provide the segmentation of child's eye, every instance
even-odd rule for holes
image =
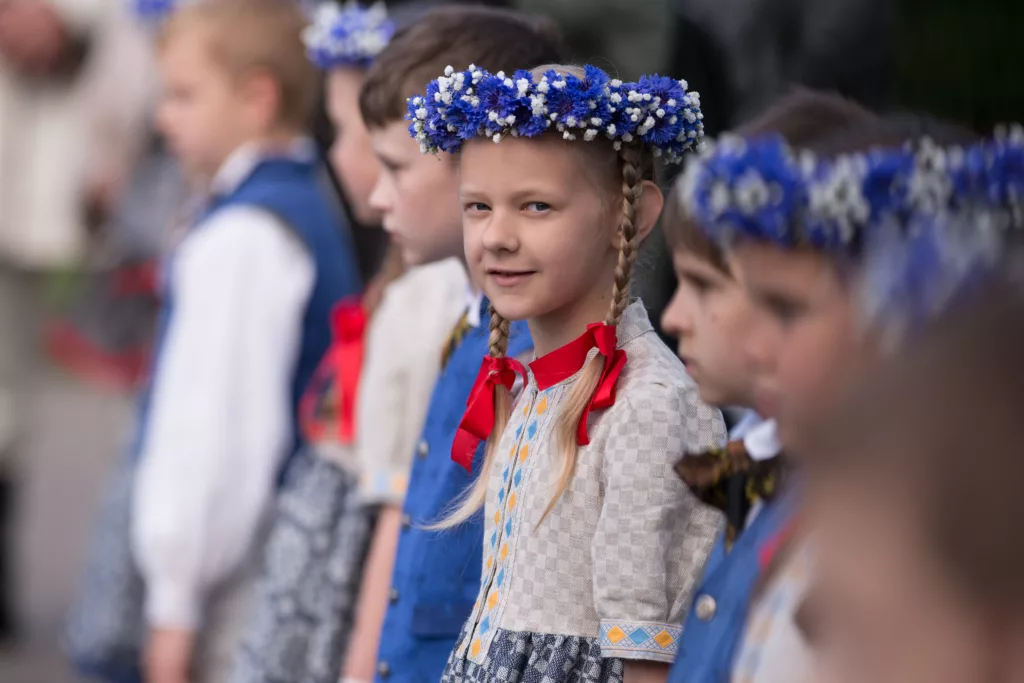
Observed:
[[[528,211],[540,213],[549,211],[552,207],[548,204],[543,202],[530,202],[523,207]]]
[[[679,277],[683,280],[697,293],[703,295],[713,288],[713,284],[706,279],[699,276],[688,273],[684,273]]]
[[[799,303],[784,298],[776,297],[770,297],[765,299],[764,303],[769,312],[784,326],[789,326],[796,322],[806,311],[806,307]]]
[[[474,213],[485,212],[490,210],[489,206],[483,203],[479,202],[469,202],[464,204],[463,209],[464,213]]]

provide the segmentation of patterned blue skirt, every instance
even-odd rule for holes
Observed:
[[[452,654],[442,678],[442,683],[623,683],[623,661],[616,658],[602,658],[598,639],[581,637],[499,630],[490,645],[484,663],[480,665]]]
[[[352,626],[362,572],[371,537],[376,511],[360,503],[357,487],[358,476],[317,455],[304,451],[296,456],[287,473],[266,550],[265,566],[251,617],[229,683],[337,683]]]

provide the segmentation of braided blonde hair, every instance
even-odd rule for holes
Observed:
[[[650,151],[635,142],[622,146],[618,153],[618,168],[621,175],[622,208],[619,220],[619,253],[614,275],[613,296],[604,323],[615,326],[620,323],[629,304],[631,279],[640,244],[637,216],[645,180],[654,180],[654,165]],[[605,368],[605,358],[598,354],[586,364],[572,387],[556,420],[555,432],[560,451],[562,465],[552,497],[541,518],[541,523],[554,508],[569,485],[575,472],[578,450],[576,438],[578,425],[593,396]],[[485,461],[478,478],[455,505],[455,509],[436,528],[445,528],[457,525],[467,520],[484,506],[497,449],[511,413],[511,396],[504,387],[498,386],[495,392],[495,423],[486,447]],[[504,357],[507,353],[510,323],[491,306],[489,353],[493,358]],[[547,65],[533,69],[535,77],[551,69],[563,73],[584,76],[583,70],[573,66]],[[590,146],[604,144],[596,141],[581,143]]]

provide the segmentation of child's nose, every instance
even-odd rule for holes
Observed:
[[[519,241],[515,218],[506,212],[494,209],[483,234],[483,245],[487,250],[496,251],[516,251],[519,246]]]
[[[678,288],[675,294],[663,313],[662,318],[662,327],[665,332],[678,339],[688,335],[692,333],[693,323],[693,318],[681,292]]]
[[[774,365],[774,344],[764,328],[759,326],[751,329],[743,345],[743,350],[753,370],[758,371],[770,370]]]
[[[391,203],[387,189],[385,186],[386,181],[383,173],[379,174],[368,199],[369,204],[373,210],[383,213],[391,209]]]

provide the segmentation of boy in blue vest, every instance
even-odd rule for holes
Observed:
[[[132,535],[134,553],[145,582],[149,634],[144,668],[147,683],[179,683],[226,680],[259,566],[262,543],[280,472],[298,447],[297,400],[330,342],[329,312],[338,299],[360,292],[358,272],[349,236],[332,207],[312,143],[302,135],[317,98],[318,77],[300,37],[307,20],[291,0],[210,0],[183,5],[166,23],[158,50],[164,85],[157,122],[190,177],[208,194],[198,219],[183,234],[166,267],[166,306],[159,332],[153,380],[140,420]]]
[[[676,466],[681,476],[705,502],[721,508],[727,519],[726,533],[716,545],[683,632],[679,657],[670,678],[673,683],[717,683],[731,680],[734,650],[743,633],[763,547],[788,520],[788,501],[774,498],[782,460],[775,421],[764,418],[751,408],[756,404],[754,369],[746,354],[746,344],[758,313],[731,258],[686,213],[679,190],[670,198],[664,223],[679,283],[676,293],[663,315],[663,328],[678,339],[678,352],[700,389],[702,399],[721,408],[747,409],[731,431],[729,444],[713,452],[689,455]],[[837,96],[810,91],[798,91],[786,97],[736,133],[748,138],[776,133],[797,147],[872,117],[856,105]]]
[[[452,443],[482,359],[488,351],[487,305],[476,287],[469,288],[464,319],[456,326],[445,354],[445,364],[435,388],[410,475],[404,506],[385,505],[380,514],[366,569],[357,620],[343,676],[351,681],[388,681],[436,683],[476,598],[482,553],[482,523],[478,519],[450,531],[429,531],[423,528],[438,520],[472,481],[465,470],[450,460]],[[475,7],[452,7],[433,10],[396,35],[368,72],[360,97],[361,111],[383,171],[369,201],[383,216],[383,226],[391,233],[409,267],[456,257],[464,262],[457,168],[451,160],[424,155],[407,131],[406,100],[446,66],[475,64],[493,71],[526,68],[560,61],[565,53],[557,33],[547,22],[512,12]],[[524,326],[513,325],[508,353],[521,356],[533,347]]]

